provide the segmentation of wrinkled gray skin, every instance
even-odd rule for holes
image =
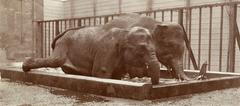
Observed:
[[[153,41],[156,48],[156,54],[159,62],[160,62],[168,68],[168,70],[171,70],[173,77],[178,78],[180,78],[184,80],[193,80],[187,76],[184,72],[183,65],[183,55],[185,46],[184,41],[184,34],[183,29],[180,24],[172,23],[165,23],[156,21],[152,18],[144,16],[140,16],[136,14],[127,14],[120,16],[120,17],[109,22],[103,27],[107,30],[108,30],[114,27],[122,28],[124,29],[128,29],[136,26],[140,26],[146,28],[150,31],[154,41]],[[143,73],[145,72],[140,70],[130,74],[133,74],[129,76],[138,77],[139,73]]]
[[[30,58],[24,61],[23,66],[23,71],[27,72],[33,69],[43,67],[61,67],[65,73],[69,74],[73,74],[91,76],[103,78],[110,78],[119,79],[128,72],[129,73],[137,73],[132,71],[143,71],[151,77],[152,84],[158,84],[160,75],[160,69],[156,55],[154,43],[152,37],[150,33],[146,28],[138,27],[132,27],[128,29],[113,28],[109,29],[105,29],[101,26],[96,27],[87,27],[85,28],[68,30],[61,34],[53,41],[57,43],[52,44],[53,49],[53,53],[50,57],[46,58]],[[143,76],[143,74],[137,74],[137,76]]]

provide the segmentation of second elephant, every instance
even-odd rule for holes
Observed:
[[[127,29],[138,26],[143,27],[149,30],[154,41],[153,41],[156,48],[156,54],[159,62],[160,62],[168,68],[168,70],[172,70],[172,75],[176,78],[180,78],[186,80],[193,80],[185,74],[183,70],[183,55],[185,47],[184,40],[184,36],[186,36],[184,32],[184,30],[180,24],[174,23],[170,22],[170,23],[161,22],[157,21],[150,17],[145,16],[141,16],[137,14],[124,14],[109,22],[102,27],[106,30],[112,29],[110,28],[116,27],[120,28]]]

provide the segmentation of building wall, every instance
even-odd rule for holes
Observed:
[[[58,19],[64,18],[65,10],[64,12],[65,8],[64,6],[65,6],[63,1],[57,0],[44,0],[44,11],[43,9],[44,13],[44,20],[57,19]]]
[[[0,46],[1,50],[2,50],[6,51],[0,53],[6,53],[6,56],[5,54],[1,54],[1,56],[5,55],[7,59],[16,60],[20,60],[26,57],[33,56],[34,52],[33,48],[34,44],[33,36],[34,34],[33,29],[34,27],[33,20],[38,19],[43,19],[43,15],[41,11],[38,10],[42,10],[43,1],[41,0],[34,0],[36,1],[30,0],[0,0]],[[33,10],[34,11],[38,11],[38,14],[34,14]]]

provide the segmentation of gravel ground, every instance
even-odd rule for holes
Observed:
[[[224,90],[215,91],[211,92],[191,95],[182,96],[163,99],[155,100],[148,100],[140,101],[125,99],[106,97],[89,94],[70,91],[65,90],[56,88],[52,88],[44,86],[28,84],[24,84],[19,82],[12,82],[2,79],[0,82],[0,106],[13,106],[17,105],[24,106],[29,106],[33,105],[40,106],[44,105],[45,106],[55,105],[60,106],[60,105],[69,106],[75,105],[86,106],[240,106],[240,88],[235,88]]]
[[[182,96],[169,98],[156,100],[148,100],[140,101],[125,99],[106,97],[89,94],[76,92],[55,88],[38,85],[35,85],[27,83],[15,82],[11,82],[5,79],[0,79],[0,106],[29,106],[33,105],[40,106],[50,106],[54,105],[59,106],[63,105],[64,106],[73,106],[71,105],[80,106],[240,106],[240,88],[235,88],[204,93],[189,95]]]

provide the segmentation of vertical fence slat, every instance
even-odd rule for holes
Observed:
[[[64,30],[68,29],[67,28],[67,23],[65,19],[64,21]]]
[[[198,68],[200,68],[200,63],[201,65],[200,61],[201,63],[201,29],[202,25],[201,27],[202,21],[202,8],[199,8],[199,29],[197,30],[199,30],[198,34],[199,32],[198,45]]]
[[[86,19],[84,17],[83,22],[84,26],[86,26]]]
[[[209,9],[210,13],[209,20],[209,49],[208,52],[209,50],[208,55],[208,70],[211,70],[211,50],[212,36],[212,7],[210,7],[210,11]]]
[[[37,54],[34,56],[41,58],[43,58],[44,52],[43,53],[44,45],[43,39],[44,35],[44,27],[43,23],[45,22],[40,21],[42,22],[37,22],[37,29],[39,30],[36,30],[36,39],[33,39],[36,41],[36,45],[35,48],[37,48],[36,51]]]
[[[156,19],[156,11],[154,11],[154,19]]]
[[[229,21],[229,32],[230,30],[229,39],[229,62],[228,67],[229,65],[228,71],[230,72],[234,72],[235,68],[235,51],[236,39],[235,41],[236,35],[236,27],[235,23],[236,23],[237,10],[237,6],[236,4],[232,4],[231,6],[230,4],[230,12],[229,17],[230,15],[229,19],[230,23]]]
[[[188,33],[189,37],[189,45],[191,45],[191,32],[192,18],[192,9],[190,9],[189,12],[189,35]],[[190,53],[188,51],[188,69],[190,69],[191,64],[190,63],[190,58],[191,60],[190,55]]]
[[[73,19],[73,23],[74,25],[72,26],[76,27],[76,22],[75,21],[77,20]]]
[[[78,19],[78,26],[81,27],[81,23],[82,25],[81,20],[81,19]]]
[[[47,50],[48,48],[47,52],[47,56],[51,55],[50,54],[50,50],[51,52],[50,47],[51,43],[50,45],[51,39],[50,41],[51,37],[50,39],[51,35],[51,27],[50,29],[51,22],[49,20],[48,25],[48,45]]]
[[[102,20],[100,16],[99,18],[99,24],[101,25],[102,24]]]
[[[47,55],[47,51],[46,53],[47,47],[47,39],[46,41],[47,35],[47,22],[44,22],[44,31],[45,29],[44,34],[45,32],[44,37],[44,44],[43,42],[44,46],[44,57],[48,56]]]
[[[89,16],[88,20],[89,22],[88,21],[88,26],[91,26],[91,18]]]
[[[164,21],[164,11],[162,11],[162,21]]]
[[[60,32],[58,34],[61,32],[62,32],[62,21],[60,21],[60,31],[59,29]]]
[[[94,22],[93,23],[95,27],[96,25],[96,17],[94,17]]]
[[[219,71],[222,71],[222,49],[223,35],[223,14],[224,8],[225,7],[221,6],[220,20],[220,44],[219,51],[220,49],[219,58]]]

